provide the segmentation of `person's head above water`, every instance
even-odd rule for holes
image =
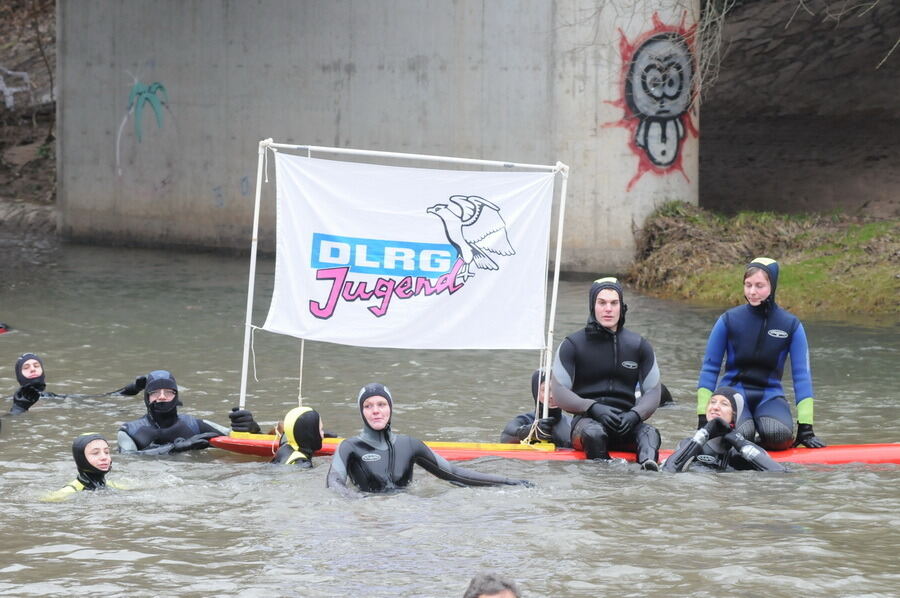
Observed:
[[[112,463],[108,441],[101,435],[94,433],[90,433],[79,436],[73,441],[72,450],[73,457],[78,471],[78,480],[84,484],[86,488],[93,489],[105,485],[105,476],[111,469]]]
[[[17,380],[20,386],[32,385],[36,386],[45,384],[45,379],[42,358],[31,352],[22,354],[15,363],[15,372]]]
[[[774,304],[779,272],[779,266],[776,261],[765,257],[757,257],[748,264],[743,277],[745,299],[753,308],[766,304]]]
[[[284,420],[284,431],[287,442],[295,451],[303,452],[309,458],[322,447],[323,430],[322,423],[319,413],[309,407],[295,407],[286,414]]]
[[[588,328],[600,326],[614,332],[624,326],[627,306],[624,302],[623,288],[616,277],[606,277],[594,280],[589,293],[589,311]]]
[[[387,387],[379,383],[371,383],[361,388],[358,397],[358,404],[365,426],[370,429],[379,432],[389,429],[391,420],[393,403],[391,393]]]
[[[178,387],[173,375],[168,370],[155,370],[147,374],[147,380],[144,392],[144,400],[149,414],[158,423],[168,425],[177,417],[177,407],[182,404],[178,396]]]
[[[720,386],[713,393],[707,406],[706,415],[708,421],[718,417],[724,420],[734,427],[740,417],[744,407],[744,399],[741,393],[732,387],[726,386]]]

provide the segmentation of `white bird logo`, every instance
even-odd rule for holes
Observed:
[[[441,219],[449,242],[457,249],[458,254],[464,265],[459,275],[464,280],[475,275],[471,267],[473,260],[478,269],[498,270],[499,266],[486,252],[507,256],[514,255],[515,251],[512,247],[507,236],[505,223],[501,216],[499,207],[484,198],[477,196],[454,195],[449,198],[449,203],[439,203],[427,208],[427,213],[436,215]]]

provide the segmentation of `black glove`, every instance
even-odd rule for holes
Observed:
[[[723,436],[731,432],[733,428],[722,418],[716,417],[706,423],[703,427],[706,431],[711,439]]]
[[[618,435],[622,436],[628,434],[642,421],[640,416],[635,410],[629,410],[622,414],[620,420],[620,424],[617,430]]]
[[[552,434],[554,425],[559,421],[557,418],[551,417],[542,418],[537,422],[536,435],[539,440],[546,441],[552,440]]]
[[[228,414],[231,421],[231,429],[236,432],[247,432],[256,434],[260,433],[261,429],[257,422],[253,418],[252,413],[248,410],[236,407]]]
[[[145,388],[147,379],[146,376],[139,376],[135,378],[134,382],[127,385],[120,390],[119,394],[127,396],[132,396],[137,394]]]
[[[182,452],[192,450],[196,450],[209,448],[210,446],[209,439],[220,436],[221,434],[214,432],[208,432],[195,435],[188,438],[179,438],[174,441],[172,452]]]
[[[793,445],[794,448],[801,444],[808,448],[824,448],[826,445],[815,435],[812,424],[803,424],[798,422],[796,440]]]
[[[615,431],[619,428],[621,411],[615,408],[595,402],[589,409],[587,413],[590,417],[602,424],[608,431]]]
[[[25,412],[39,400],[41,393],[36,387],[29,385],[19,387],[21,388],[13,395],[13,405],[9,412],[16,414]]]
[[[703,428],[707,423],[707,418],[705,414],[699,414],[698,417],[698,423],[697,428],[698,430]]]

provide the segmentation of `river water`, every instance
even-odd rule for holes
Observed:
[[[70,447],[75,435],[97,430],[113,440],[118,424],[144,413],[141,397],[43,400],[22,417],[4,418],[0,438],[0,595],[209,596],[461,596],[474,572],[491,569],[518,581],[524,596],[896,596],[900,581],[900,466],[796,466],[791,474],[666,475],[643,472],[625,463],[528,462],[485,457],[466,466],[534,481],[535,488],[456,488],[419,470],[409,492],[350,501],[325,489],[328,458],[319,458],[313,470],[301,471],[214,449],[164,458],[115,457],[112,478],[133,488],[128,491],[81,494],[64,504],[41,503],[38,498],[75,477]],[[227,411],[237,403],[248,265],[247,258],[60,245],[42,240],[1,237],[0,242],[0,319],[16,329],[0,336],[0,397],[16,389],[12,366],[19,353],[32,350],[44,357],[48,389],[58,393],[103,394],[154,368],[170,368],[180,383],[185,412],[228,424]],[[530,407],[529,375],[539,361],[536,352],[505,351],[481,352],[375,350],[307,342],[303,378],[304,401],[320,410],[328,430],[351,436],[361,427],[354,396],[363,383],[378,380],[390,385],[395,397],[394,429],[425,439],[495,441],[506,420]],[[816,393],[816,432],[828,443],[900,442],[899,323],[806,321]],[[646,336],[655,347],[664,378],[678,402],[653,416],[667,449],[694,430],[694,387],[706,336],[721,309],[692,307],[628,293],[628,326]],[[259,331],[254,337],[256,380],[251,379],[247,404],[265,427],[297,403],[299,346],[296,340]],[[556,340],[584,324],[588,282],[565,281],[561,287]],[[254,323],[263,321],[272,284],[273,260],[260,260]]]

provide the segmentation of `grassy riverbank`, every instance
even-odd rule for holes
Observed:
[[[799,315],[900,314],[900,219],[874,221],[840,215],[791,215],[766,212],[744,212],[734,216],[724,216],[679,202],[670,202],[663,206],[647,220],[637,239],[638,251],[635,262],[628,274],[629,281],[644,292],[658,296],[721,306],[736,305],[743,301],[741,283],[744,266],[752,257],[765,256],[778,260],[782,267],[777,297],[781,305]]]

